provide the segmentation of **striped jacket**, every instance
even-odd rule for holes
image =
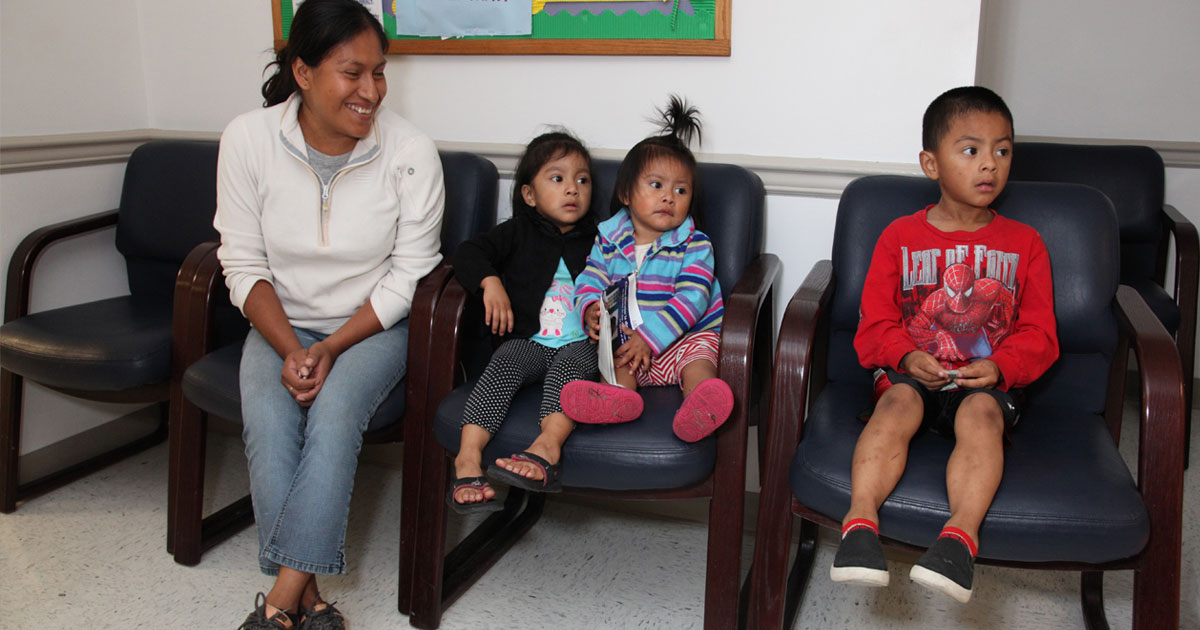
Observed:
[[[697,229],[690,215],[678,228],[659,237],[647,252],[640,269],[636,269],[633,226],[627,209],[623,209],[601,224],[585,268],[576,281],[576,304],[581,316],[593,302],[600,300],[603,290],[614,281],[637,271],[638,305],[644,321],[637,330],[657,356],[685,334],[703,331],[720,332],[723,315],[723,302],[719,283],[715,275],[715,261],[711,242],[708,236]]]

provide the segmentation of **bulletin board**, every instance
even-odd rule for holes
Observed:
[[[390,39],[388,54],[621,55],[661,55],[730,56],[730,0],[667,0],[658,11],[621,11],[622,2],[587,2],[588,10],[566,10],[563,6],[573,3],[534,0],[532,36],[489,36],[446,39],[397,35],[395,13],[388,11],[390,0],[384,0],[383,26]],[[292,0],[272,0],[274,23],[274,44],[277,51],[285,45],[292,17]],[[605,10],[605,5],[612,5],[617,11]]]

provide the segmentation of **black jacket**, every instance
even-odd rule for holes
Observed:
[[[583,271],[597,232],[595,219],[589,211],[570,231],[563,233],[534,209],[525,206],[514,209],[514,216],[486,233],[475,237],[458,246],[453,257],[454,273],[466,290],[478,299],[482,297],[481,280],[494,274],[500,278],[509,297],[514,315],[513,331],[503,338],[527,338],[537,333],[540,328],[539,316],[541,307],[561,258],[574,279]]]

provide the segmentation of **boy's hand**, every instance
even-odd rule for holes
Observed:
[[[490,328],[493,333],[501,336],[513,330],[514,318],[510,301],[502,282],[498,276],[488,276],[480,282],[484,292],[482,300],[485,308],[485,322]]]
[[[938,360],[932,355],[919,349],[905,355],[901,360],[900,367],[904,373],[913,378],[929,389],[938,389],[945,385],[949,382],[948,373]]]
[[[646,341],[634,330],[622,325],[622,330],[631,338],[620,346],[614,354],[614,367],[621,368],[628,365],[630,375],[645,369],[649,369],[652,359],[652,350]]]
[[[598,341],[600,328],[600,304],[598,301],[592,303],[588,306],[584,316],[586,334],[592,339]]]
[[[959,368],[959,377],[954,382],[961,387],[968,388],[992,388],[1000,382],[1001,373],[997,365],[989,359],[980,359]]]

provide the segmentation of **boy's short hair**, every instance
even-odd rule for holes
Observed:
[[[990,89],[979,86],[966,86],[949,90],[937,97],[928,107],[924,114],[922,134],[922,149],[929,151],[935,150],[940,142],[949,131],[952,121],[957,117],[973,112],[998,113],[1004,116],[1012,128],[1013,120],[1011,112],[1001,97]]]

